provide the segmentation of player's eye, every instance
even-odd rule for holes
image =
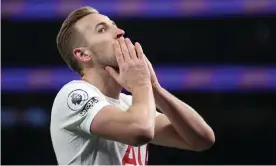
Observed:
[[[101,28],[97,31],[100,33],[104,33],[106,30],[106,28],[104,27]]]

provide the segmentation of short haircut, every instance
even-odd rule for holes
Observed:
[[[80,40],[84,39],[80,39],[80,35],[77,30],[76,31],[75,25],[79,20],[88,15],[92,14],[99,13],[97,10],[91,7],[87,6],[85,6],[77,9],[71,12],[65,20],[62,25],[60,29],[56,39],[57,45],[58,50],[66,64],[74,71],[83,76],[82,69],[82,68],[76,59],[73,54],[73,50],[81,44]]]

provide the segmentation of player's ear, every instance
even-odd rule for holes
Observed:
[[[85,62],[90,60],[91,58],[90,52],[86,49],[84,48],[76,48],[73,50],[73,54],[75,58],[81,61]]]

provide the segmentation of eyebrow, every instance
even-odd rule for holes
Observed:
[[[95,27],[96,30],[98,26],[102,25],[106,25],[106,23],[105,22],[102,22],[98,23]]]
[[[97,24],[96,24],[95,28],[96,30],[98,26],[103,25],[107,25],[107,23],[105,22],[101,22]],[[115,24],[116,28],[117,26],[114,21],[111,21],[114,26]]]

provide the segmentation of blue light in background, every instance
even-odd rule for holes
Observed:
[[[4,127],[11,127],[15,125],[16,123],[16,113],[14,109],[10,108],[1,108],[1,126]]]
[[[41,108],[36,107],[28,109],[26,113],[24,115],[24,121],[27,123],[31,123],[32,125],[33,126],[38,127],[42,127],[46,125],[49,120],[48,116],[44,113],[46,111]]]
[[[257,90],[259,91],[276,90],[276,67],[264,67],[252,66],[248,67],[244,66],[199,66],[195,67],[191,66],[173,66],[166,65],[162,66],[156,66],[155,70],[161,85],[170,90],[181,91],[199,91],[216,92],[239,91],[252,91]],[[24,92],[55,93],[65,84],[72,80],[81,79],[78,75],[66,67],[53,67],[49,68],[2,68],[2,92]]]
[[[50,115],[46,113],[48,111],[43,108],[36,107],[32,107],[26,110],[17,110],[17,108],[12,108],[2,107],[1,110],[1,127],[4,129],[12,127],[21,126],[29,126],[37,128],[45,127],[49,122],[50,118]]]
[[[96,8],[102,13],[110,16],[111,17],[138,17],[138,18],[155,17],[210,17],[234,15],[249,14],[269,14],[276,13],[276,0],[225,0],[161,0],[133,1],[117,0],[118,1],[108,0],[93,1],[89,0],[76,0],[66,1],[58,0],[36,1],[32,0],[12,1],[2,1],[2,17],[16,20],[20,19],[24,20],[33,19],[58,19],[63,18],[68,15],[71,11],[79,7],[86,6],[91,6]]]

